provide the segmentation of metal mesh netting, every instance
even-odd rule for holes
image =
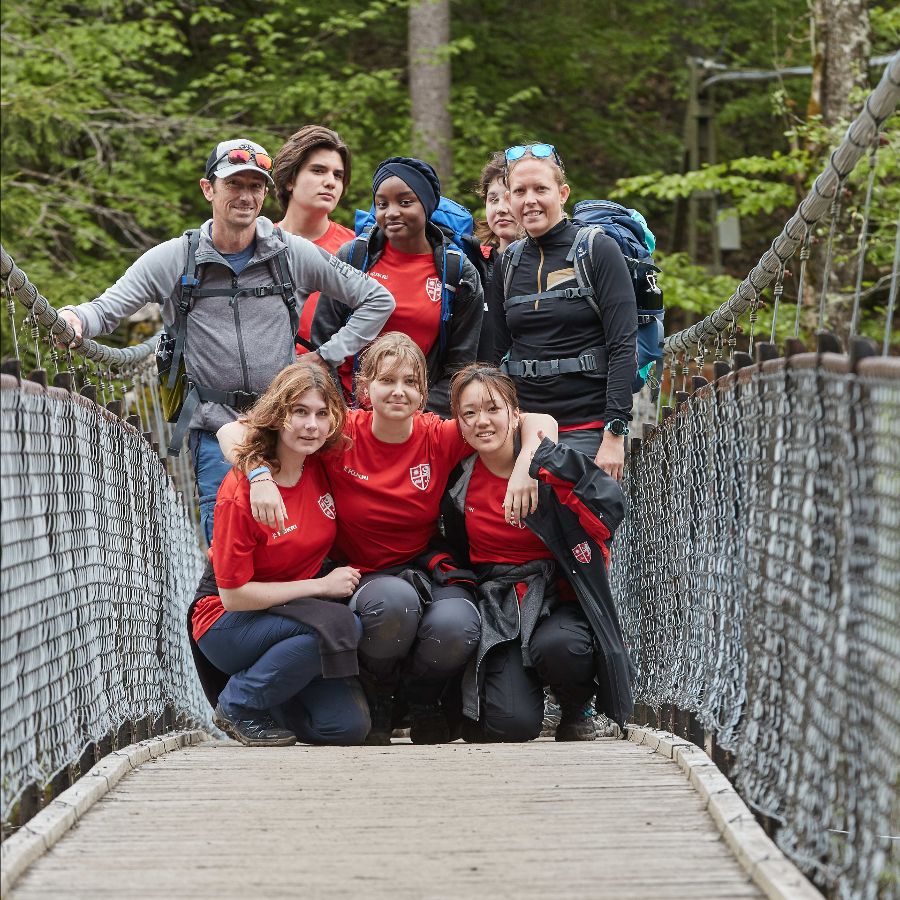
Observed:
[[[781,823],[776,842],[802,869],[846,898],[876,897],[897,819],[896,797],[900,742],[900,360],[863,360],[857,374],[848,373],[845,357],[807,355],[748,368],[699,390],[634,453],[627,479],[630,513],[616,537],[611,573],[627,639],[639,670],[635,699],[653,706],[668,704],[690,711],[735,757],[735,779],[745,801]]]
[[[204,563],[191,524],[156,455],[140,435],[91,402],[64,392],[47,393],[15,388],[0,390],[2,507],[2,635],[0,639],[0,752],[2,756],[2,815],[5,822],[27,784],[42,784],[78,757],[85,747],[125,721],[162,713],[167,703],[193,719],[206,719],[207,706],[194,673],[185,627],[185,612]]]

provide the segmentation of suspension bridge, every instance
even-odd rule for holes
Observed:
[[[630,445],[625,485],[630,509],[614,546],[610,573],[628,645],[637,667],[635,723],[592,744],[466,745],[251,750],[217,738],[191,660],[183,618],[203,564],[186,460],[160,458],[168,433],[155,388],[154,339],[122,350],[88,341],[58,352],[52,338],[72,339],[71,330],[3,249],[0,264],[17,348],[33,347],[40,366],[26,377],[17,358],[4,362],[0,383],[2,487],[2,635],[0,641],[3,897],[141,897],[166,892],[199,896],[428,897],[485,896],[670,897],[889,898],[900,892],[898,772],[900,723],[900,358],[889,355],[900,264],[900,221],[872,217],[879,135],[900,98],[898,54],[791,218],[732,296],[701,322],[666,339],[669,399]],[[867,246],[896,225],[881,342],[859,337]],[[851,259],[838,260],[842,202],[853,170],[866,157],[869,166]],[[816,235],[825,249],[812,335],[801,329]],[[827,329],[836,280],[852,306],[850,335],[843,342]],[[772,311],[771,333],[760,340],[757,317],[764,302]],[[794,324],[782,350],[775,343],[778,322]],[[30,311],[21,329],[12,318],[17,302]],[[791,310],[785,284],[797,286]]]

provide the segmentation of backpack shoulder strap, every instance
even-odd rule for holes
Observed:
[[[453,315],[453,302],[458,290],[462,274],[464,254],[458,249],[450,244],[449,240],[445,238],[440,245],[435,246],[434,251],[435,268],[441,275],[442,282],[441,289],[441,311],[439,337],[440,349],[442,354],[446,348],[448,324]]]
[[[516,267],[519,265],[525,245],[525,239],[520,239],[511,243],[507,248],[503,255],[501,262],[501,268],[503,279],[503,284],[504,298],[508,298],[511,284]]]
[[[576,279],[579,287],[589,292],[584,297],[598,317],[602,317],[597,301],[593,280],[593,270],[592,266],[594,237],[598,231],[605,233],[604,229],[598,225],[587,225],[580,228],[566,258],[566,262],[572,262],[575,270]]]
[[[198,286],[196,255],[200,239],[200,229],[191,229],[185,232],[188,239],[184,271],[181,277],[179,288],[179,298],[176,306],[174,323],[176,331],[172,361],[170,366],[167,387],[169,391],[174,390],[183,355],[187,326],[187,319],[192,307],[192,297],[194,289]]]
[[[370,266],[369,259],[370,255],[369,248],[375,226],[371,225],[366,228],[347,245],[340,250],[338,254],[339,258],[361,272],[367,272]]]
[[[292,333],[296,335],[299,328],[299,315],[296,302],[294,282],[287,261],[287,247],[285,246],[277,252],[273,259],[273,264],[277,281],[282,291],[282,298],[289,312]],[[274,231],[277,238],[284,243],[284,232],[279,226],[275,226]]]

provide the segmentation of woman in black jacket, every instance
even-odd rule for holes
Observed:
[[[530,473],[539,483],[539,507],[521,522],[513,515],[505,516],[497,501],[517,457],[518,402],[512,381],[493,367],[469,366],[452,379],[451,405],[464,437],[478,454],[463,463],[463,474],[448,493],[444,528],[457,556],[466,559],[475,572],[482,632],[479,648],[463,682],[463,714],[477,723],[467,737],[492,741],[527,741],[540,735],[544,710],[544,685],[551,687],[563,710],[556,740],[594,740],[596,733],[589,702],[596,692],[598,709],[623,727],[633,710],[631,687],[633,667],[624,642],[606,576],[609,540],[624,514],[624,498],[618,485],[582,453],[545,439],[533,456]]]
[[[631,278],[619,246],[598,227],[589,242],[590,295],[578,287],[573,251],[579,228],[565,217],[564,206],[569,196],[562,160],[552,144],[535,144],[512,146],[505,151],[510,210],[528,236],[507,249],[502,261],[504,302],[491,308],[493,333],[502,368],[513,380],[524,409],[552,414],[560,422],[560,440],[593,457],[598,467],[620,480],[624,463],[624,441],[632,411],[631,386],[636,367],[637,307]]]

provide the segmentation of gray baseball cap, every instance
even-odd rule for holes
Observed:
[[[275,186],[270,174],[273,164],[272,158],[262,146],[252,141],[243,138],[219,142],[213,149],[208,158],[206,166],[206,177],[213,175],[220,178],[225,178],[243,171],[252,171],[263,175],[271,186]]]

